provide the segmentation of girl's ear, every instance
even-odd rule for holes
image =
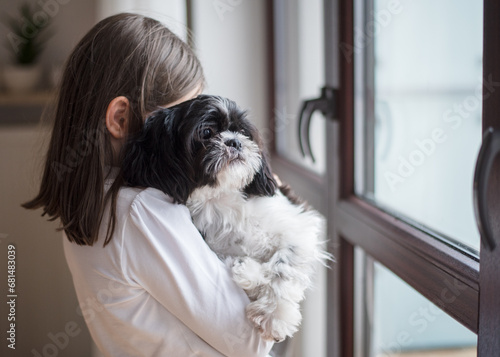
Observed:
[[[127,131],[129,118],[130,106],[129,100],[123,96],[118,96],[111,101],[108,106],[106,113],[106,126],[112,137],[119,140],[125,139],[127,135]]]

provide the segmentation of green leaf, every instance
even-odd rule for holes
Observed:
[[[35,12],[44,10],[34,8],[35,3],[25,2],[18,7],[18,17],[8,16],[10,15],[3,16],[2,22],[9,31],[7,37],[6,46],[11,52],[15,58],[15,61],[20,64],[29,64],[34,63],[39,56],[43,52],[46,43],[50,37],[52,37],[54,32],[46,30],[51,21],[49,19],[44,23],[36,25],[33,19]]]

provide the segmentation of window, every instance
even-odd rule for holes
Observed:
[[[356,156],[365,161],[357,166],[356,193],[389,210],[423,225],[460,245],[470,248],[476,256],[479,249],[479,235],[474,217],[471,190],[475,163],[481,142],[483,10],[482,2],[444,0],[439,2],[424,0],[417,2],[396,2],[389,0],[354,1],[355,13],[354,32],[356,36],[354,44],[356,121],[356,131],[360,140],[356,144]],[[454,16],[449,16],[451,8]]]
[[[296,113],[302,104],[294,101],[310,99],[312,87],[301,87],[301,73],[317,74],[318,57],[323,57],[323,83],[315,83],[317,96],[323,86],[333,100],[319,109],[326,115],[314,114],[310,140],[315,157],[324,154],[324,170],[315,168],[309,159],[300,158],[300,142],[289,139],[298,129],[298,119],[291,120],[284,134],[276,129],[276,148],[273,164],[280,176],[289,182],[328,217],[329,248],[338,260],[328,273],[327,296],[327,356],[428,356],[431,351],[438,351],[443,356],[495,356],[500,349],[500,304],[494,300],[500,291],[496,268],[500,263],[500,248],[495,247],[500,232],[499,167],[500,135],[495,132],[500,126],[500,94],[497,89],[500,84],[499,3],[492,0],[479,1],[323,0],[321,21],[313,21],[304,9],[284,26],[284,1],[274,0],[275,43],[276,103],[284,103]],[[290,53],[284,44],[291,39],[309,43],[294,57],[299,63],[294,70],[281,70],[277,68]],[[308,25],[314,28],[322,21],[324,45],[312,48],[320,36],[303,40],[295,31]],[[287,6],[300,10],[302,1],[287,1]],[[477,228],[476,217],[481,217],[481,235]]]
[[[299,124],[298,119],[301,103],[304,98],[311,98],[317,96],[324,82],[323,19],[323,0],[297,0],[293,1],[279,0],[274,2],[274,28],[276,36],[275,66],[276,94],[274,113],[276,141],[276,150],[279,155],[302,167],[306,168],[319,175],[325,174],[325,123],[320,112],[314,113],[311,124],[312,151],[316,153],[314,162],[303,157],[301,153],[297,128]]]

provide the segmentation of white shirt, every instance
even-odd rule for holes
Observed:
[[[171,356],[175,357],[200,356],[266,356],[273,344],[262,340],[259,333],[245,317],[245,307],[250,302],[244,291],[233,282],[230,271],[209,248],[193,224],[188,210],[185,206],[173,203],[171,199],[160,191],[155,189],[121,188],[117,200],[116,214],[117,220],[113,237],[108,245],[103,248],[108,216],[104,216],[99,235],[99,240],[91,247],[70,243],[64,234],[64,248],[66,259],[72,275],[82,314],[94,340],[105,356]]]

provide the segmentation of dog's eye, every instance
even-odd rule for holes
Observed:
[[[248,130],[244,129],[242,129],[241,128],[240,133],[249,138],[251,138],[251,136]]]
[[[206,128],[202,130],[202,135],[201,135],[203,139],[206,139],[204,140],[211,138],[213,134],[213,132],[210,128]]]

